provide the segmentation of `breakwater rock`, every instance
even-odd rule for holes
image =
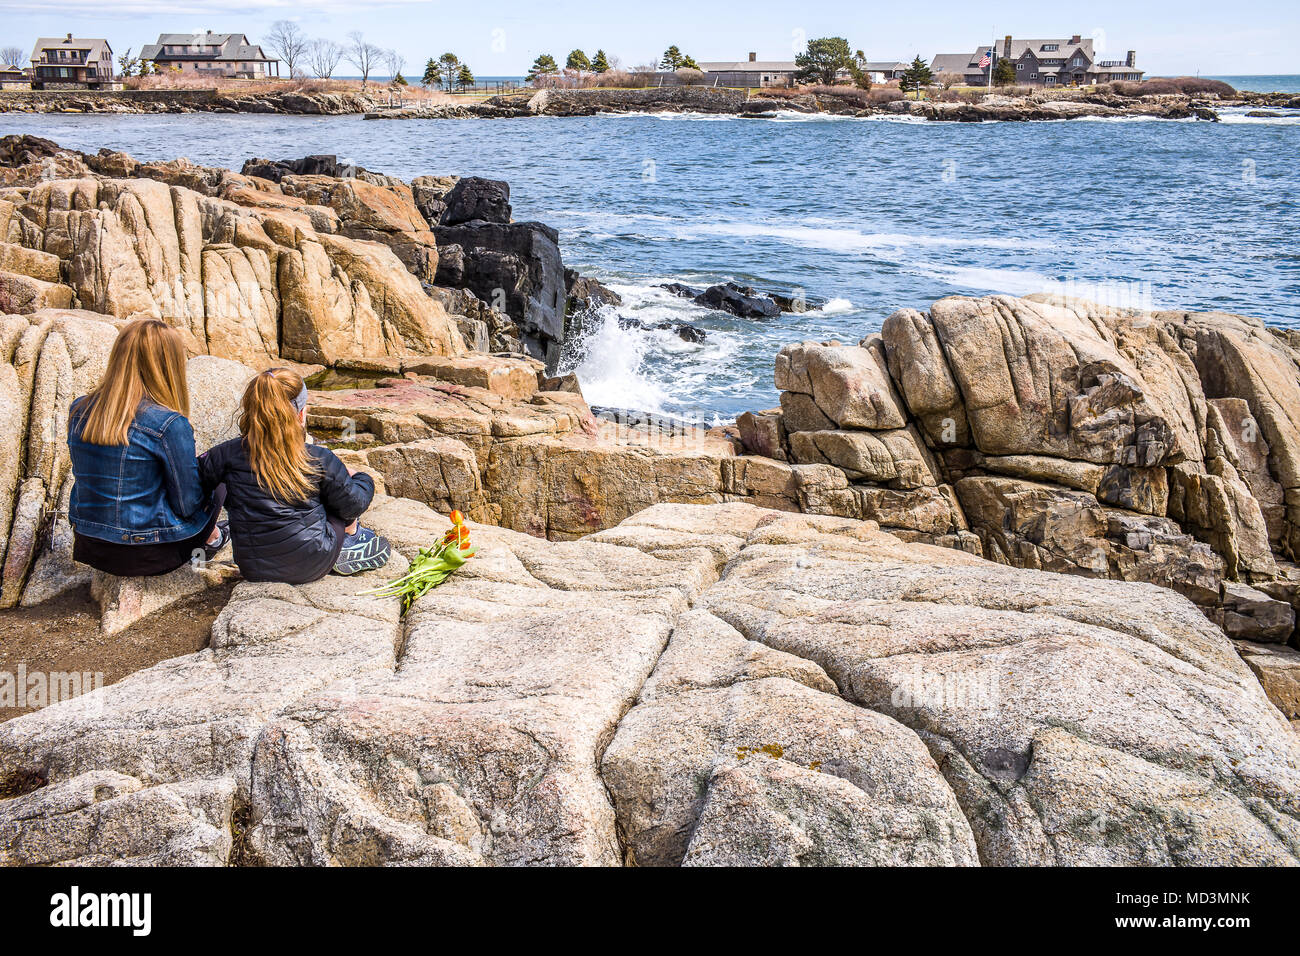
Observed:
[[[542,90],[496,96],[479,103],[423,105],[372,111],[366,119],[513,118],[532,116],[589,116],[611,113],[693,112],[762,118],[783,112],[818,113],[864,117],[876,115],[912,115],[932,121],[1019,121],[1131,116],[1176,119],[1195,118],[1215,121],[1220,101],[1175,94],[1132,98],[1102,92],[1072,91],[1063,95],[1041,91],[1018,96],[995,92],[951,100],[874,99],[853,88],[792,94],[703,87],[667,87],[651,89]]]
[[[340,115],[364,113],[377,109],[381,98],[360,92],[328,92],[281,90],[271,88],[236,91],[212,89],[183,90],[59,91],[0,91],[0,112],[39,113],[104,113],[127,114],[210,112],[219,113],[259,113],[321,115]]]

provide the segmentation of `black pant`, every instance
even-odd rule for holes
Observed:
[[[171,572],[190,562],[194,553],[204,548],[216,525],[226,496],[225,484],[221,484],[215,489],[210,507],[211,515],[203,530],[191,537],[178,542],[142,544],[127,544],[107,541],[74,533],[73,560],[110,574],[126,577],[157,576]]]

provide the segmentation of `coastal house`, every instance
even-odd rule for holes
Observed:
[[[260,46],[252,44],[245,34],[215,33],[209,30],[204,33],[186,34],[161,34],[156,43],[142,47],[141,60],[153,63],[160,72],[175,70],[207,76],[260,79],[279,75],[279,59],[266,56]]]
[[[873,83],[887,82],[893,80],[900,79],[908,68],[910,64],[899,61],[867,61],[861,67]]]
[[[1120,80],[1139,81],[1145,73],[1136,67],[1136,52],[1129,50],[1124,60],[1100,60],[1095,52],[1093,39],[1076,34],[1068,38],[1044,39],[1014,39],[1012,35],[1005,36],[1001,43],[979,46],[971,54],[938,54],[933,59],[929,67],[934,74],[955,73],[962,75],[964,84],[974,86],[988,86],[990,73],[999,59],[1011,59],[1015,64],[1017,84],[1033,86],[1083,86]]]
[[[707,85],[717,86],[756,88],[793,85],[798,68],[794,61],[759,61],[756,53],[750,52],[746,61],[701,63],[699,68],[707,74]],[[863,69],[873,82],[884,82],[901,77],[909,65],[899,61],[871,61],[863,64]],[[838,79],[845,82],[852,78],[846,68],[838,72]]]
[[[37,40],[30,59],[32,65],[30,81],[32,90],[77,89],[111,89],[114,82],[113,53],[107,39],[78,39],[70,33],[63,38],[41,38]]]
[[[750,52],[746,61],[729,61],[703,62],[699,64],[701,70],[707,74],[707,84],[713,86],[756,88],[790,85],[798,68],[794,61],[759,61],[755,52]]]
[[[0,66],[0,90],[22,90],[31,88],[30,79],[27,72],[16,66]]]

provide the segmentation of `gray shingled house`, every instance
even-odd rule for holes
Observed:
[[[205,33],[189,34],[161,34],[157,43],[145,45],[141,53],[141,59],[155,64],[159,71],[178,69],[184,72],[212,76],[260,79],[279,75],[279,59],[266,56],[260,46],[252,44],[244,34],[218,34],[209,30]]]
[[[1141,80],[1144,72],[1136,68],[1136,52],[1129,50],[1124,60],[1100,60],[1094,51],[1094,39],[1077,35],[1067,38],[1045,39],[1015,39],[1008,34],[1000,44],[977,47],[972,54],[938,54],[929,65],[935,75],[945,72],[962,74],[966,85],[977,86],[988,85],[990,71],[998,59],[1010,59],[1015,62],[1017,83],[1023,85],[1054,86],[1081,86],[1120,80]],[[981,67],[980,62],[991,53],[989,65]]]

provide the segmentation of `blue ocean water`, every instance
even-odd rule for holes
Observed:
[[[357,117],[0,114],[0,134],[30,132],[82,150],[117,147],[145,160],[186,156],[197,162],[239,168],[246,158],[331,153],[406,179],[427,173],[487,176],[510,181],[516,219],[539,219],[559,228],[565,262],[614,286],[626,299],[618,314],[650,324],[680,318],[708,330],[704,344],[688,344],[670,332],[627,329],[611,314],[574,361],[590,402],[712,420],[775,404],[771,360],[781,344],[806,338],[858,341],[899,307],[923,308],[942,295],[1060,291],[1124,305],[1237,311],[1283,326],[1300,326],[1300,118],[1254,119],[1238,109],[1218,123],[1127,119],[1036,123],[939,124],[905,120],[785,116],[766,120],[680,115],[468,121],[367,122]],[[657,288],[670,280],[698,286],[727,279],[782,290],[802,289],[823,307],[766,321],[741,320],[705,310]]]
[[[1262,75],[1209,76],[1205,78],[1220,80],[1242,91],[1300,93],[1300,75],[1283,75],[1272,74]]]

